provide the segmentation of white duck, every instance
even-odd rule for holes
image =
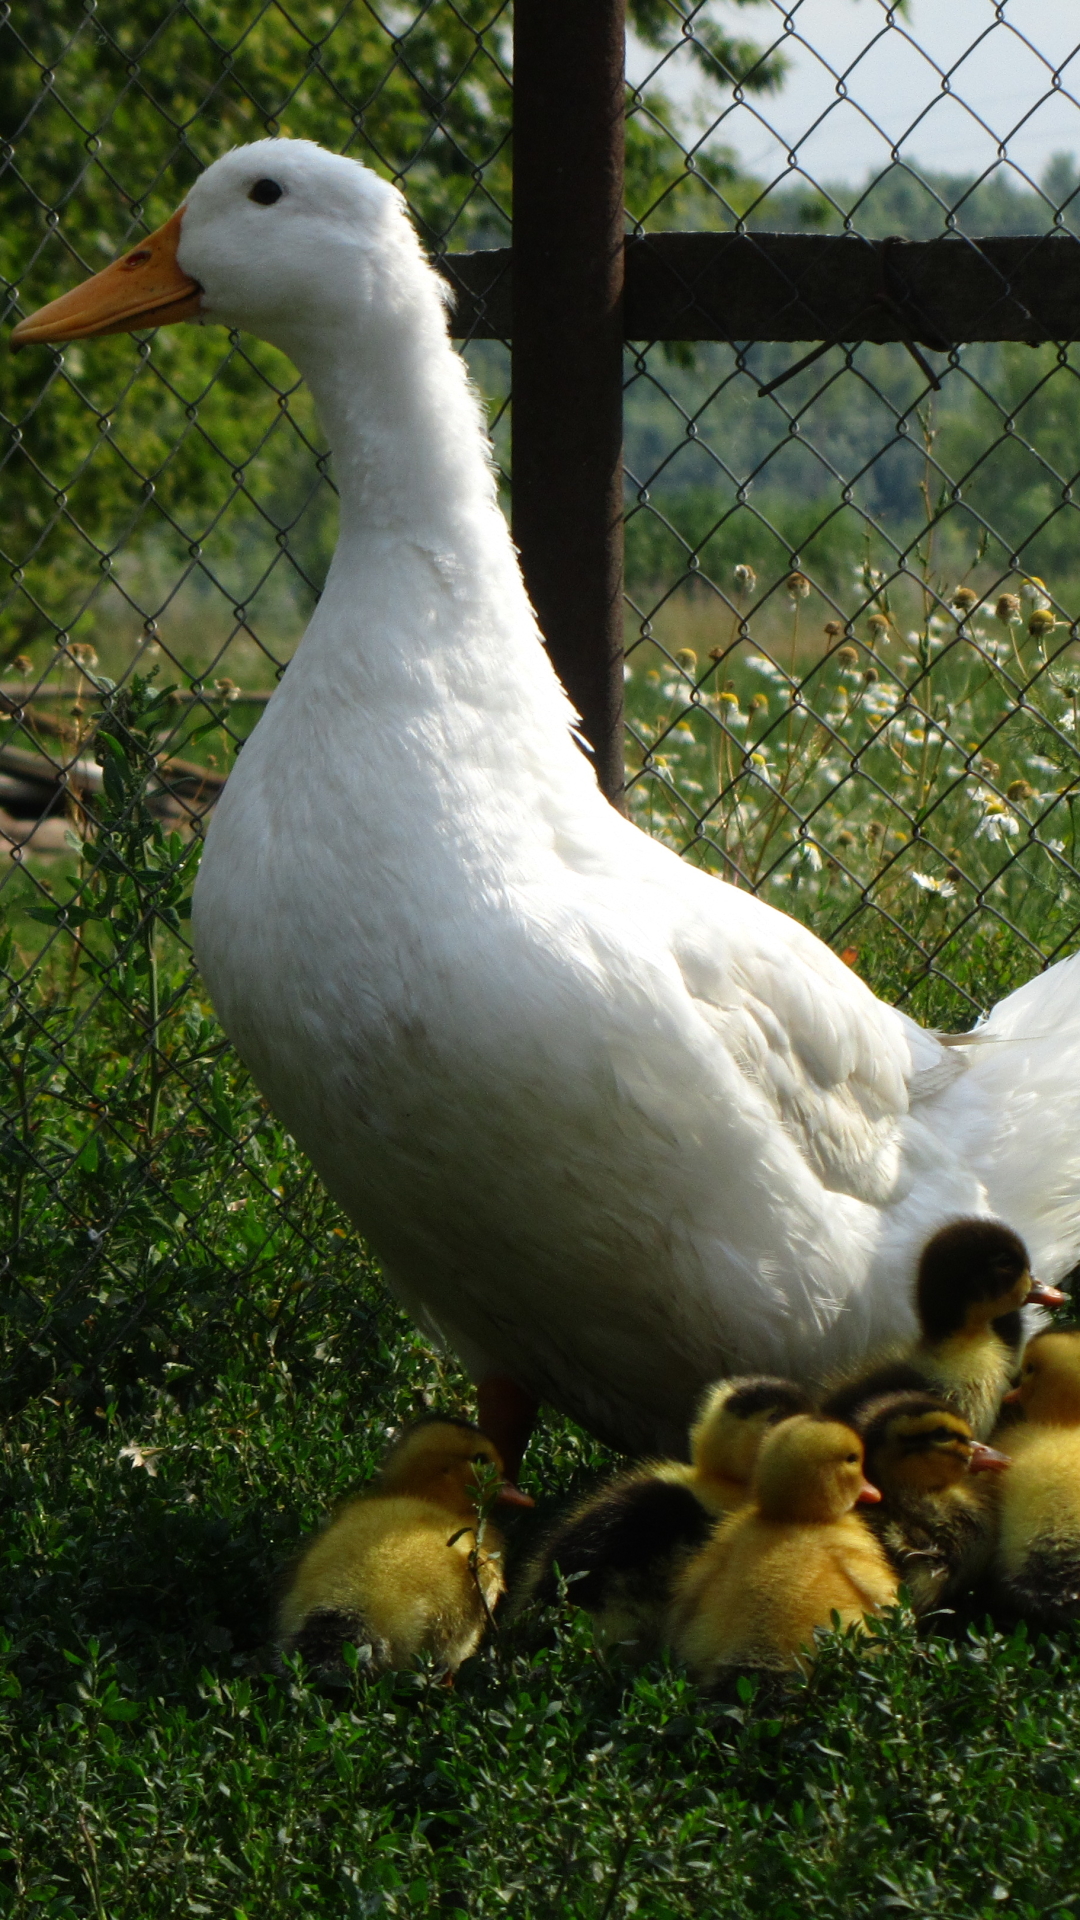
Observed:
[[[1000,1004],[971,1045],[949,1047],[876,997],[797,922],[685,863],[620,817],[603,799],[573,732],[575,717],[548,661],[499,507],[479,405],[446,332],[443,284],[424,258],[399,193],[362,166],[303,141],[271,140],[234,151],[207,169],[176,216],[139,248],[16,329],[16,345],[194,318],[248,330],[284,349],[308,381],[333,450],[341,501],[340,539],[322,599],[286,675],[239,759],[211,825],[195,898],[196,955],[223,1025],[263,1091],[384,1263],[390,1285],[424,1328],[451,1344],[481,1387],[481,1418],[514,1469],[531,1396],[549,1401],[625,1448],[677,1451],[702,1387],[726,1371],[755,1369],[812,1380],[858,1359],[873,1342],[913,1335],[912,1284],[919,1248],[950,1217],[993,1212],[1011,1222],[1051,1278],[1080,1252],[1080,956],[1051,969]]]

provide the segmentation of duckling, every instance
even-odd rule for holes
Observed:
[[[514,1612],[534,1600],[555,1600],[559,1574],[571,1582],[570,1597],[593,1616],[601,1645],[618,1645],[627,1657],[644,1660],[659,1649],[672,1578],[681,1561],[706,1541],[712,1522],[744,1504],[762,1436],[776,1423],[811,1407],[806,1390],[784,1379],[756,1376],[722,1381],[708,1391],[690,1431],[690,1464],[674,1460],[649,1461],[608,1483],[558,1522],[526,1569]]]
[[[1008,1468],[1008,1455],[974,1439],[968,1423],[939,1397],[916,1391],[887,1396],[862,1408],[857,1426],[864,1444],[866,1476],[882,1495],[881,1503],[868,1507],[864,1519],[881,1543],[917,1614],[925,1613],[971,1585],[985,1571],[993,1550],[996,1527],[994,1503],[971,1477],[982,1472]]]
[[[829,1625],[834,1610],[846,1626],[896,1599],[897,1580],[880,1543],[853,1511],[856,1505],[879,1503],[881,1495],[863,1476],[863,1442],[850,1426],[805,1413],[783,1422],[763,1439],[753,1479],[751,1503],[722,1522],[709,1542],[677,1576],[668,1624],[675,1649],[701,1683],[715,1682],[726,1669],[741,1665],[784,1669],[811,1659],[814,1628]]]
[[[487,1520],[481,1544],[477,1538],[478,1469],[487,1466],[502,1474],[502,1461],[492,1442],[467,1421],[436,1414],[417,1422],[393,1446],[372,1489],[346,1500],[296,1563],[279,1606],[278,1644],[327,1672],[340,1667],[342,1644],[370,1645],[372,1670],[409,1666],[418,1654],[429,1653],[449,1676],[477,1649],[504,1585],[501,1533]],[[498,1498],[511,1504],[533,1504],[504,1480]]]
[[[828,1390],[821,1407],[826,1417],[855,1422],[859,1407],[887,1393],[921,1390],[941,1395],[966,1419],[975,1437],[986,1441],[996,1422],[1003,1397],[1016,1368],[1023,1335],[1020,1308],[1029,1304],[1061,1305],[1067,1297],[1057,1288],[1042,1285],[1031,1279],[1027,1252],[1021,1239],[1001,1222],[984,1218],[958,1219],[935,1234],[921,1254],[916,1283],[916,1309],[920,1326],[920,1337],[910,1349],[881,1356],[868,1367]]]
[[[1034,1336],[1025,1350],[1019,1387],[1004,1398],[1019,1407],[1022,1417],[999,1428],[994,1442],[1010,1456],[1013,1463],[1001,1489],[1000,1528],[992,1582],[995,1601],[1006,1613],[1054,1629],[1080,1617],[1080,1331],[1053,1331]]]

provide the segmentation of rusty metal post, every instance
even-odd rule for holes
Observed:
[[[517,0],[514,21],[513,383],[512,387],[513,527],[528,588],[555,665],[581,716],[603,792],[621,807],[624,784],[622,708],[623,652],[622,352],[625,0]]]

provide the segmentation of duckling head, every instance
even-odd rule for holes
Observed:
[[[1019,1309],[1027,1304],[1060,1305],[1066,1297],[1057,1289],[1039,1284],[1031,1278],[1027,1251],[1020,1237],[1001,1222],[981,1217],[954,1221],[934,1235],[924,1249],[919,1262],[916,1292],[917,1310],[924,1339],[936,1343],[958,1335],[976,1335],[992,1323],[1008,1345],[1019,1345],[1020,1335]]]
[[[921,1393],[905,1393],[888,1396],[870,1405],[860,1425],[865,1451],[866,1477],[885,1494],[909,1492],[935,1494],[958,1484],[969,1472],[1008,1466],[1008,1457],[975,1439],[967,1422],[935,1396]]]
[[[801,1523],[829,1523],[839,1519],[855,1505],[880,1502],[881,1494],[863,1475],[864,1452],[861,1438],[847,1425],[804,1413],[781,1422],[763,1439],[753,1482],[759,1512],[767,1519]]]
[[[504,1477],[502,1458],[495,1446],[477,1427],[464,1420],[437,1413],[417,1421],[400,1436],[385,1459],[379,1475],[379,1492],[385,1494],[423,1498],[459,1512],[469,1510],[481,1485],[485,1466],[493,1469],[500,1479],[499,1502],[532,1506],[533,1502]]]
[[[804,1388],[779,1377],[749,1376],[721,1381],[708,1390],[689,1434],[692,1465],[704,1476],[747,1485],[751,1479],[763,1437],[772,1427],[796,1414],[810,1411],[813,1403]]]
[[[1049,1331],[1031,1338],[1025,1350],[1019,1386],[1005,1396],[1006,1401],[1019,1403],[1029,1420],[1037,1424],[1072,1426],[1080,1424],[1080,1331]]]

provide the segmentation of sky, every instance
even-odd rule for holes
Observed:
[[[891,143],[917,167],[952,173],[980,173],[997,158],[1000,142],[1013,164],[1035,180],[1058,152],[1080,156],[1080,0],[913,0],[892,26],[883,0],[773,0],[737,7],[718,0],[714,16],[741,37],[783,45],[791,64],[782,91],[736,104],[703,92],[700,70],[680,49],[655,81],[682,112],[702,126],[727,107],[717,139],[735,150],[745,170],[767,180],[788,168],[787,149],[796,148],[798,164],[815,180],[858,183],[888,162]],[[628,61],[630,79],[640,81],[658,56],[631,44]],[[843,77],[849,98],[837,97],[837,77]]]

